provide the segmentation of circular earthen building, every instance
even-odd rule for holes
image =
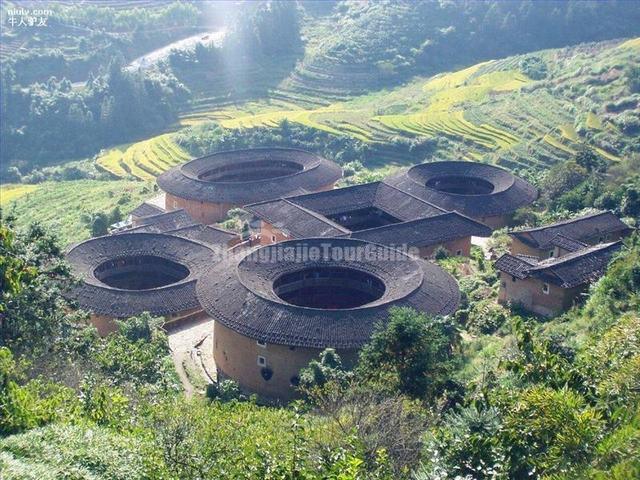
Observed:
[[[448,211],[456,211],[494,228],[505,226],[509,221],[511,216],[518,208],[531,204],[538,196],[537,189],[527,182],[504,169],[494,166],[480,163],[459,161],[443,161],[420,164],[403,171],[384,180],[388,184]]]
[[[242,388],[269,398],[287,399],[294,395],[300,369],[304,367],[325,348],[335,348],[347,365],[353,364],[359,350],[370,338],[376,323],[387,319],[389,307],[404,306],[435,315],[448,315],[456,310],[459,300],[459,289],[454,278],[436,265],[388,247],[358,240],[327,238],[294,240],[261,247],[240,259],[227,259],[203,276],[196,286],[201,306],[214,320],[214,357],[219,374],[236,380]]]
[[[170,235],[151,233],[125,233],[90,239],[74,246],[66,255],[75,275],[80,279],[80,283],[71,294],[81,308],[91,313],[91,319],[101,335],[105,335],[116,329],[115,319],[125,318],[146,312],[172,320],[189,315],[201,310],[196,294],[196,282],[205,270],[218,260],[218,256],[213,248],[198,242]]]
[[[193,160],[162,173],[157,179],[158,186],[165,192],[165,210],[184,209],[193,219],[204,224],[210,224],[224,220],[229,209],[257,202],[308,192],[314,192],[332,189],[336,181],[342,177],[342,171],[338,165],[315,154],[296,149],[276,148],[258,148],[254,149],[221,152]]]

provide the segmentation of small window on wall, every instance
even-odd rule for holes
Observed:
[[[266,348],[267,346],[266,342],[262,342],[258,340],[256,342],[257,346],[258,346],[262,348]]]
[[[456,256],[461,256],[462,254],[462,250],[457,250],[456,252]]]
[[[266,363],[266,358],[263,356],[258,356],[257,359],[257,365],[262,367],[266,366],[267,362]]]
[[[507,283],[504,281],[502,281],[501,284],[502,287],[505,288],[506,288]]]
[[[550,290],[550,285],[547,283],[543,283],[543,285],[542,290],[544,294],[549,294]]]
[[[272,242],[276,242],[276,236],[274,235],[272,235],[271,240]]]
[[[516,282],[517,278],[514,276],[510,277],[512,278],[512,282]]]
[[[554,250],[550,250],[548,256],[550,257],[548,258],[553,258],[554,256]]]

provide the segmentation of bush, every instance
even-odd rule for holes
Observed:
[[[501,425],[500,413],[495,407],[481,408],[472,405],[455,412],[450,413],[444,417],[442,424],[427,434],[425,462],[416,475],[416,480],[428,480],[450,478],[497,479],[506,478],[509,463],[507,456],[508,448],[501,444],[498,436]]]
[[[438,246],[435,250],[433,256],[436,260],[443,260],[449,258],[450,255],[447,249],[442,246]]]
[[[493,298],[479,301],[473,304],[469,312],[467,327],[472,333],[491,334],[495,332],[506,322],[509,317],[508,312],[505,308],[497,304]]]
[[[241,393],[239,385],[234,381],[230,379],[224,379],[214,383],[207,384],[206,391],[206,397],[212,400],[218,400],[224,402],[245,399]]]
[[[603,424],[601,417],[593,408],[589,407],[581,396],[569,390],[555,390],[537,386],[525,390],[515,397],[511,394],[507,394],[502,431],[500,435],[504,444],[509,446],[510,465],[510,478],[525,478],[532,475],[552,475],[571,471],[574,465],[587,461],[591,458],[596,441],[602,432]]]
[[[431,400],[436,396],[442,384],[448,380],[453,364],[453,346],[458,340],[457,333],[451,320],[439,317],[428,317],[409,308],[394,308],[390,309],[388,324],[379,324],[374,331],[368,344],[361,350],[356,375],[360,378],[367,379],[386,391],[399,391],[415,398]]]

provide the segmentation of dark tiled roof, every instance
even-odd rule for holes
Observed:
[[[349,237],[387,245],[404,245],[420,247],[435,245],[461,238],[472,236],[488,237],[492,232],[490,228],[456,212],[450,212],[441,215],[388,225],[352,233]]]
[[[289,198],[290,201],[325,216],[372,207],[377,208],[403,221],[442,214],[445,210],[381,182],[374,182],[366,184],[358,185],[321,192],[298,196]]]
[[[408,256],[390,248],[357,240],[324,238],[288,241],[259,248],[241,260],[228,259],[206,274],[197,284],[198,296],[203,307],[217,321],[242,335],[261,341],[291,346],[319,348],[359,348],[368,341],[376,323],[387,319],[389,306],[407,306],[431,314],[447,315],[454,312],[459,302],[459,290],[454,278],[435,264]],[[386,290],[380,298],[360,307],[338,310],[331,310],[295,306],[284,301],[275,294],[273,284],[282,274],[319,266],[350,268],[373,275],[384,283]],[[358,248],[367,250],[367,256],[338,260],[325,257],[326,245],[344,250]],[[303,245],[309,248],[318,247],[322,253],[319,259],[302,258],[300,249]]]
[[[610,212],[605,211],[591,214],[551,224],[536,228],[519,230],[510,233],[510,235],[535,248],[546,248],[554,244],[552,242],[558,234],[576,241],[580,241],[603,235],[620,232],[628,232],[632,229]]]
[[[570,288],[594,281],[603,275],[614,253],[622,247],[621,241],[612,243],[600,244],[570,253],[565,256],[538,261],[533,258],[520,255],[514,256],[507,254],[502,256],[495,264],[496,268],[519,278],[536,277],[565,288]]]
[[[561,248],[570,252],[578,251],[579,250],[588,247],[588,245],[584,243],[577,240],[572,239],[561,234],[557,234],[551,239],[550,244],[557,247]]]
[[[300,150],[281,148],[257,148],[255,149],[221,152],[193,160],[161,174],[157,179],[158,186],[164,191],[181,198],[214,203],[230,203],[242,205],[296,194],[302,191],[316,191],[333,183],[342,177],[342,171],[338,165],[315,154]],[[213,181],[200,179],[206,172],[218,168],[268,161],[292,163],[299,166],[300,171],[279,177],[244,181]]]
[[[182,209],[177,210],[156,215],[145,217],[138,221],[138,226],[124,231],[122,232],[157,233],[161,233],[172,230],[199,225]]]
[[[517,278],[523,279],[529,277],[529,270],[534,266],[538,264],[539,260],[537,257],[525,255],[519,255],[503,254],[495,263],[495,268]]]
[[[351,231],[325,217],[340,213],[374,207],[404,221],[444,214],[443,210],[419,199],[380,182],[365,184],[336,189],[324,192],[296,196],[248,205],[245,209],[282,231],[287,233],[294,238],[339,236]]]
[[[370,207],[374,205],[377,190],[379,182],[358,185],[321,192],[292,197],[288,197],[290,201],[305,208],[325,216],[332,215],[349,210],[355,210]]]
[[[414,195],[448,211],[457,211],[466,215],[474,217],[502,215],[510,213],[523,206],[530,204],[537,198],[538,192],[532,185],[504,169],[490,165],[472,162],[443,161],[417,165],[390,177],[383,181],[388,184],[392,185],[403,191]],[[427,186],[427,182],[446,177],[467,177],[490,183],[493,187],[491,193],[471,195],[444,192]]]
[[[231,241],[238,238],[238,234],[233,232],[216,227],[198,224],[164,232],[167,234],[173,235],[198,241],[211,245],[221,245],[226,246]]]
[[[150,204],[146,202],[144,202],[134,209],[130,214],[135,217],[144,217],[156,215],[164,213],[164,210],[159,207],[155,205]]]
[[[199,307],[195,289],[196,280],[201,276],[205,268],[209,268],[219,260],[220,254],[219,250],[194,241],[169,235],[149,233],[124,233],[94,238],[81,243],[70,249],[66,256],[74,273],[82,281],[72,294],[82,308],[95,313],[117,318],[125,318],[147,311],[154,315],[166,315]],[[188,276],[178,282],[161,287],[145,290],[125,290],[112,287],[100,281],[95,275],[96,268],[108,261],[134,256],[151,256],[163,258],[181,264],[189,270]]]
[[[245,209],[293,238],[316,237],[329,237],[343,234],[349,231],[339,225],[313,212],[294,203],[287,199],[281,199],[255,204],[245,207]]]

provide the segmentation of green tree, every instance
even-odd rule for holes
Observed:
[[[577,164],[584,168],[589,172],[601,172],[606,170],[607,165],[606,161],[596,154],[593,149],[588,147],[584,147],[580,149],[576,155],[575,160]]]
[[[640,66],[632,65],[627,68],[625,74],[627,80],[627,84],[629,89],[632,94],[640,92]]]
[[[0,225],[0,282],[2,287],[0,301],[0,346],[9,344],[16,354],[26,349],[33,354],[42,350],[49,350],[55,343],[65,328],[75,322],[75,316],[66,312],[72,309],[64,297],[73,283],[69,268],[64,261],[62,253],[53,236],[35,223],[22,232],[16,232],[9,223]]]
[[[575,161],[567,161],[553,166],[548,172],[542,183],[542,190],[545,197],[552,200],[562,195],[571,190],[587,179],[588,175],[587,169],[580,165]]]
[[[473,404],[456,411],[449,412],[442,420],[442,424],[427,433],[425,462],[416,475],[416,480],[429,480],[437,478],[472,478],[476,480],[492,480],[507,479],[509,466],[508,447],[500,442],[499,434],[502,424],[500,413],[496,407],[479,406]]]
[[[0,436],[16,433],[58,420],[74,418],[79,415],[79,405],[74,391],[61,385],[36,379],[25,382],[23,367],[16,362],[10,350],[5,347],[0,347]]]
[[[343,367],[340,356],[331,347],[321,352],[319,356],[319,360],[312,360],[309,365],[301,370],[299,376],[301,388],[307,391],[317,387],[322,387],[329,382],[335,382],[339,384],[343,384],[352,376]]]
[[[450,320],[439,317],[430,317],[409,308],[391,308],[388,323],[378,325],[373,333],[370,341],[361,351],[356,374],[379,384],[382,388],[397,390],[416,398],[433,399],[449,377],[453,367],[453,353],[458,335]]]
[[[108,229],[110,225],[110,219],[108,214],[101,212],[96,213],[91,220],[91,236],[94,237],[102,236],[108,234]]]
[[[526,478],[532,475],[552,475],[570,471],[575,465],[589,460],[592,456],[595,444],[602,431],[603,423],[600,414],[586,403],[583,397],[568,389],[555,390],[540,386],[536,386],[526,389],[518,394],[508,393],[504,396],[506,404],[503,427],[501,433],[503,444],[509,448],[510,466],[510,478]]]

